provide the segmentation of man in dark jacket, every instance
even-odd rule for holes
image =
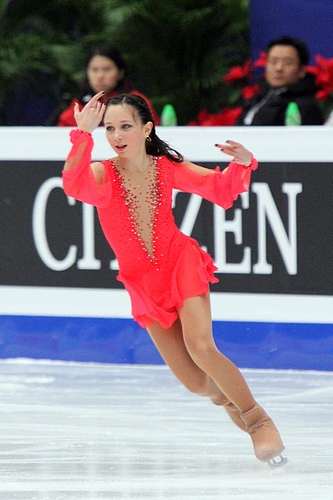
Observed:
[[[271,41],[267,48],[267,58],[265,75],[260,84],[259,92],[253,97],[244,103],[243,110],[235,125],[272,126],[286,125],[286,112],[288,104],[292,102],[297,104],[301,116],[300,125],[322,125],[324,121],[323,113],[315,97],[316,92],[314,75],[306,71],[309,60],[309,52],[303,41],[290,37],[284,36]]]

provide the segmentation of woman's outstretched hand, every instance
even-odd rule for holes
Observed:
[[[253,158],[252,153],[248,150],[240,143],[231,140],[227,140],[225,144],[215,144],[215,146],[219,148],[224,153],[233,157],[233,161],[242,165],[249,167],[251,164]]]
[[[74,117],[76,121],[78,129],[88,132],[93,132],[100,124],[103,118],[105,111],[105,105],[98,100],[105,94],[102,90],[94,96],[85,106],[80,112],[79,107],[77,103],[75,103],[74,108]]]

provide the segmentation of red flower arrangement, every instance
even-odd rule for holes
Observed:
[[[333,58],[329,59],[326,59],[320,55],[316,55],[315,59],[316,65],[314,66],[308,66],[308,71],[314,74],[316,78],[316,85],[318,89],[316,96],[318,100],[324,101],[332,97],[333,89]]]
[[[242,110],[242,107],[230,108],[232,107],[225,107],[220,113],[214,114],[210,114],[205,110],[201,110],[198,115],[197,120],[188,123],[188,126],[231,126],[235,124]]]
[[[256,82],[254,75],[257,68],[265,70],[267,58],[266,52],[262,51],[257,60],[253,62],[248,58],[244,64],[232,67],[226,75],[222,76],[222,81],[239,89],[239,98],[246,100],[254,96],[259,91],[259,86]],[[333,58],[326,59],[320,55],[316,55],[315,60],[316,64],[312,66],[308,66],[307,71],[315,75],[315,83],[317,90],[316,97],[322,104],[326,117],[333,106]],[[241,106],[234,107],[230,106],[226,106],[218,114],[210,114],[205,110],[200,111],[196,121],[189,123],[189,125],[209,126],[233,126],[236,122],[242,110]]]

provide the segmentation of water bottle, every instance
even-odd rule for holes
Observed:
[[[302,121],[301,120],[301,114],[298,106],[296,102],[290,102],[287,107],[285,115],[285,125],[288,126],[297,126],[301,125]]]
[[[163,109],[161,115],[161,125],[164,126],[177,126],[177,118],[176,113],[174,107],[170,104],[166,104]]]

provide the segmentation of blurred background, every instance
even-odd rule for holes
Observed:
[[[206,1],[170,0],[163,2],[156,0],[96,0],[92,2],[88,0],[41,0],[33,5],[23,0],[2,0],[0,10],[0,61],[1,87],[0,91],[1,125],[54,125],[59,112],[76,94],[84,72],[84,58],[89,47],[98,43],[107,42],[114,44],[121,50],[128,64],[132,84],[149,96],[159,113],[166,103],[172,102],[177,111],[179,123],[184,124],[194,118],[202,107],[215,112],[225,104],[224,87],[221,77],[233,65],[242,63],[249,53],[249,21],[247,0],[224,0]]]
[[[25,0],[1,0],[0,5],[0,125],[7,126],[55,125],[60,113],[77,93],[84,74],[84,61],[88,48],[99,43],[110,42],[120,49],[128,64],[131,83],[148,96],[159,114],[166,103],[172,103],[176,110],[179,125],[195,124],[200,110],[212,114],[237,105],[248,73],[231,84],[224,79],[232,67],[242,67],[249,58],[257,59],[269,40],[274,37],[286,34],[300,37],[308,44],[313,62],[317,53],[327,58],[333,57],[333,41],[328,20],[333,12],[333,0],[307,0],[282,0],[277,3],[271,0],[167,0],[93,0],[40,0],[33,5]]]

